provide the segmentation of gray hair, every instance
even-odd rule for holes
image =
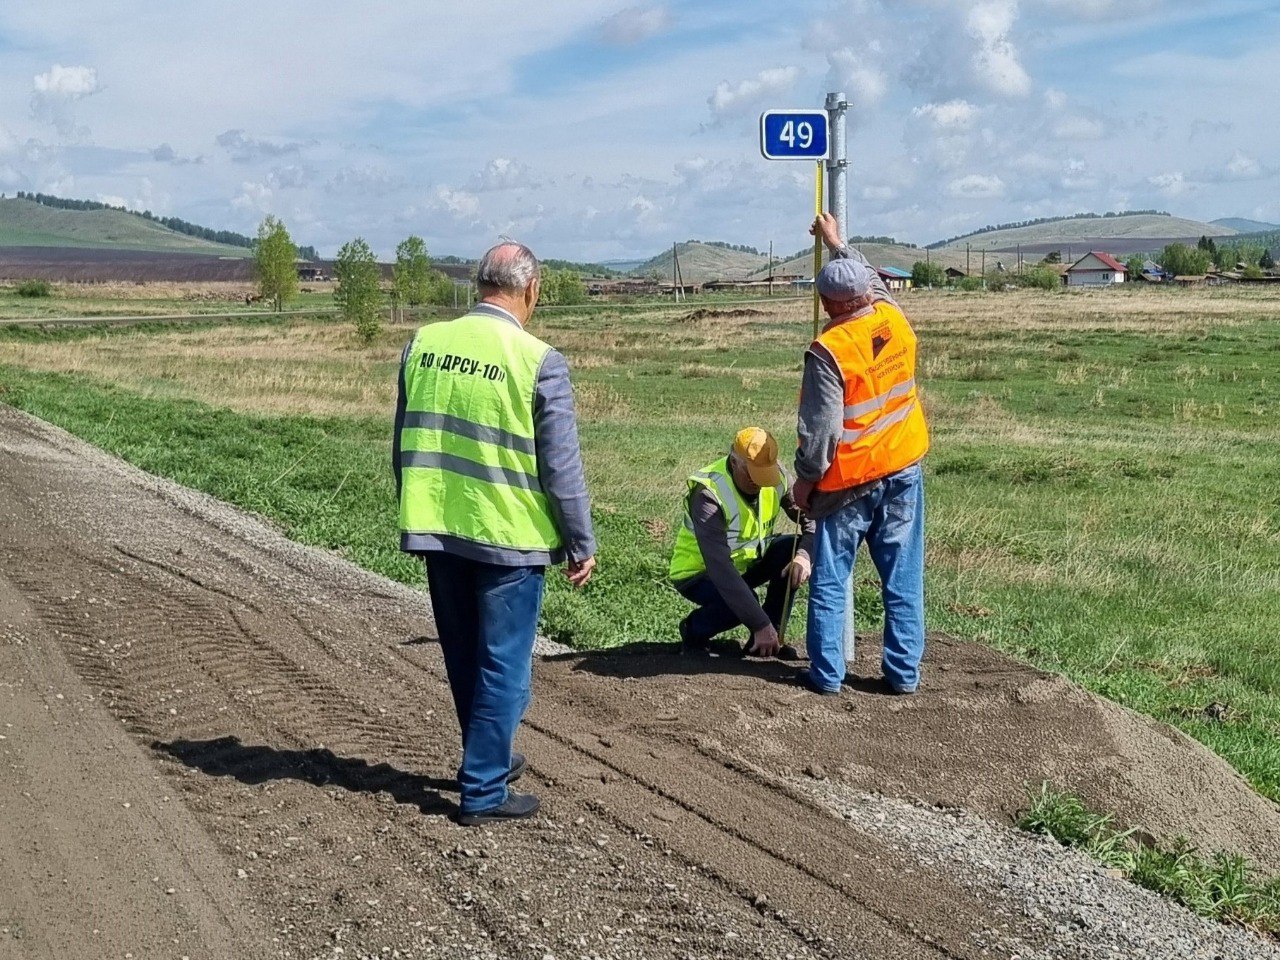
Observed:
[[[540,264],[533,252],[523,244],[512,241],[505,241],[489,249],[482,258],[477,268],[476,281],[479,287],[514,293],[523,292],[539,274]]]

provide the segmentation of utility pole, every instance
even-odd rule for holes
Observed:
[[[984,246],[981,252],[981,257],[982,287],[985,291],[986,288],[986,281],[985,258],[986,250]]]
[[[772,297],[774,292],[773,281],[774,283],[773,254],[773,241],[771,240],[769,244],[768,267],[768,296]]]
[[[967,277],[971,275],[970,254],[970,243],[966,242],[966,267],[965,272]]]
[[[677,244],[673,241],[673,272],[672,276],[673,284],[673,302],[679,302],[680,298],[680,292],[678,284],[678,259]]]
[[[1018,277],[1021,278],[1023,274],[1023,263],[1020,242],[1017,246]]]
[[[828,210],[835,218],[844,237],[849,237],[847,183],[847,118],[848,102],[843,92],[827,93],[825,105],[828,115],[832,141],[827,162],[828,182]]]

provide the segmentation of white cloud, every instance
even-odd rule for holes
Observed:
[[[789,91],[799,76],[799,69],[793,66],[764,69],[753,78],[742,80],[733,85],[725,80],[719,83],[707,101],[713,114],[720,117],[741,112],[760,103],[765,96]]]
[[[856,112],[874,108],[882,102],[889,89],[889,80],[884,71],[869,61],[867,49],[846,47],[827,54],[829,67],[828,80],[831,87],[845,92]]]
[[[986,0],[972,6],[967,19],[967,32],[978,43],[972,61],[975,78],[989,93],[1004,97],[1023,97],[1031,92],[1031,79],[1022,65],[1018,53],[1009,36],[1017,16],[1018,6],[1016,0]]]
[[[510,190],[524,188],[536,188],[538,184],[526,166],[518,161],[504,157],[497,157],[487,163],[474,179],[474,189],[479,192]]]
[[[914,116],[928,119],[938,130],[956,131],[970,128],[978,114],[978,109],[972,104],[960,98],[942,103],[930,103],[914,108],[912,112]]]
[[[435,209],[445,212],[460,220],[475,220],[480,212],[480,201],[478,196],[473,193],[463,190],[455,190],[441,185],[435,192],[431,205]]]
[[[1181,171],[1175,171],[1148,177],[1147,182],[1165,196],[1171,198],[1182,196],[1194,188]]]
[[[1004,193],[1005,185],[1002,179],[997,175],[970,174],[953,180],[948,185],[948,191],[952,196],[970,199],[986,199],[998,197]]]
[[[264,214],[272,212],[273,191],[265,183],[246,181],[241,183],[240,192],[231,201],[231,206],[235,209],[255,214],[260,213]]]
[[[80,99],[100,91],[100,87],[96,71],[93,67],[81,66],[65,67],[56,63],[50,70],[35,77],[33,83],[34,92],[43,96],[67,99]]]
[[[601,38],[607,42],[622,45],[634,44],[669,31],[674,23],[669,9],[663,5],[635,6],[623,9],[602,21],[600,27]]]
[[[1263,169],[1257,160],[1236,149],[1226,166],[1226,173],[1229,178],[1242,180],[1255,179],[1263,174]]]
[[[67,138],[86,135],[86,130],[77,126],[74,106],[77,102],[102,91],[96,68],[85,66],[65,67],[56,63],[47,72],[34,76],[31,98],[31,109],[33,117],[40,122],[52,125],[62,137]]]

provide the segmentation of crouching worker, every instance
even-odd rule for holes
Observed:
[[[713,637],[744,624],[752,634],[746,645],[735,650],[744,655],[798,659],[796,647],[780,644],[796,589],[809,579],[814,525],[805,520],[798,544],[796,535],[774,536],[775,527],[783,513],[800,524],[802,518],[793,503],[779,465],[777,441],[765,430],[750,426],[737,434],[729,454],[689,477],[685,519],[678,532],[668,574],[676,590],[698,607],[679,624],[683,653],[709,653]],[[766,595],[763,607],[755,591],[765,585]]]

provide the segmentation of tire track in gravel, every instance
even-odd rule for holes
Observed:
[[[443,816],[452,806],[456,729],[438,650],[432,643],[405,643],[426,624],[424,598],[297,546],[211,500],[144,477],[44,426],[0,407],[0,560],[78,674],[102,693],[94,705],[121,719],[136,742],[154,748],[155,764],[227,859],[222,878],[272,932],[262,956],[329,956],[333,947],[419,956],[785,957],[936,958],[1048,955],[1044,933],[733,759],[732,751],[651,732],[606,687],[585,697],[555,669],[538,666],[535,703],[522,736],[546,814],[534,822],[498,830],[462,831]]]

